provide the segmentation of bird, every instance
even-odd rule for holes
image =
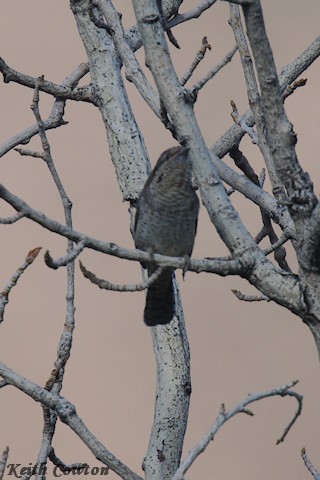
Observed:
[[[168,149],[162,153],[147,180],[136,203],[136,215],[133,230],[133,236],[136,248],[150,253],[151,257],[155,253],[170,256],[190,258],[193,248],[196,234],[199,208],[199,200],[191,181],[192,167],[187,148],[182,146],[178,146]],[[144,312],[144,321],[147,326],[165,325],[171,321],[175,314],[175,306],[173,282],[173,276],[174,268],[164,267],[159,277],[148,287]],[[148,269],[148,276],[155,272],[158,266],[149,262],[146,264],[142,263],[143,267]]]

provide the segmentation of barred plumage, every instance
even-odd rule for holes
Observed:
[[[146,182],[137,202],[137,212],[134,231],[135,246],[139,249],[171,256],[191,256],[195,239],[199,206],[199,201],[191,182],[191,175],[192,169],[187,149],[183,147],[173,147],[162,154]],[[146,305],[144,313],[144,321],[149,326],[169,323],[173,318],[175,311],[172,277],[173,269],[167,267],[154,284],[149,287],[147,294]],[[149,276],[157,267],[148,265],[148,272]]]

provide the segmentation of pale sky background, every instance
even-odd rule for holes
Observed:
[[[304,395],[303,413],[283,445],[274,445],[297,408],[294,400],[277,398],[266,400],[252,407],[256,417],[239,416],[228,423],[188,473],[187,478],[302,480],[311,478],[299,455],[303,445],[316,466],[320,467],[319,447],[320,437],[320,385],[317,352],[310,332],[297,317],[275,304],[242,304],[231,294],[231,288],[239,288],[245,293],[256,293],[252,287],[238,277],[223,279],[212,275],[188,273],[181,287],[192,357],[192,392],[189,424],[184,455],[207,430],[217,415],[222,402],[230,409],[250,392],[267,390],[298,378],[300,382],[296,389]],[[71,359],[68,363],[62,394],[76,405],[78,413],[100,441],[132,469],[142,476],[141,465],[147,446],[152,421],[155,386],[155,366],[149,329],[142,322],[144,293],[107,293],[90,284],[77,269],[76,288],[76,327]],[[128,205],[122,201],[107,148],[104,128],[98,110],[86,104],[68,102],[65,115],[68,125],[49,132],[54,160],[73,204],[74,228],[98,238],[132,248],[133,244],[129,231]],[[65,315],[65,270],[48,270],[41,254],[24,275],[11,295],[0,339],[1,360],[13,369],[43,386],[52,370]],[[43,0],[1,0],[0,54],[10,66],[22,72],[59,82],[86,58],[68,2]],[[290,63],[319,34],[320,0],[263,0],[265,19],[278,68]],[[42,427],[42,411],[39,405],[11,386],[0,391],[0,451],[10,445],[10,463],[33,464],[38,454]],[[173,30],[183,50],[172,50],[178,73],[182,74],[192,61],[205,34],[213,47],[195,76],[196,80],[218,62],[235,43],[228,22],[228,3],[219,2],[200,18]],[[199,95],[196,112],[208,145],[212,145],[232,123],[229,100],[234,99],[241,113],[248,109],[240,63],[237,56]],[[319,195],[319,90],[320,64],[318,60],[305,74],[309,82],[286,101],[287,113],[298,135],[298,155],[304,169],[310,173]],[[45,166],[40,159],[21,157],[14,151],[1,159],[1,183],[35,208],[62,221],[62,210],[56,190]],[[1,226],[2,247],[0,285],[4,285],[32,247],[41,246],[58,258],[65,253],[65,241],[26,220],[12,226]],[[0,83],[0,142],[35,122],[30,107],[33,91],[19,85]],[[131,84],[127,86],[153,165],[161,152],[175,143],[139,98]],[[140,265],[86,251],[81,257],[87,267],[108,280],[121,283],[139,282]],[[57,455],[67,463],[86,462],[92,466],[100,464],[68,427],[58,422],[54,445]],[[202,207],[194,257],[218,256],[227,253]],[[261,222],[256,209],[236,193],[231,199],[239,208],[246,225],[254,235],[260,230]],[[257,172],[263,167],[260,152],[247,140],[240,145]],[[117,0],[114,5],[122,12],[126,28],[134,23],[131,2]],[[53,99],[42,93],[41,109],[44,119],[49,114]],[[195,0],[186,0],[181,10],[185,11],[198,4]],[[13,212],[1,202],[0,216]],[[33,140],[28,147],[39,148],[39,140]],[[143,53],[137,55],[143,65]],[[110,472],[110,480],[118,477]]]

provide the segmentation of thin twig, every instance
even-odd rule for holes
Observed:
[[[28,143],[32,137],[38,134],[39,130],[38,126],[36,123],[34,126],[28,127],[7,140],[2,144],[0,146],[0,158],[13,148],[18,145]],[[63,120],[64,111],[66,100],[58,97],[55,101],[51,112],[48,118],[44,122],[44,126],[45,130],[56,128],[67,124],[67,122]],[[76,86],[82,77],[88,73],[88,65],[82,63],[69,75],[63,80],[62,85],[72,88]]]
[[[70,427],[89,449],[98,460],[108,466],[122,478],[128,480],[142,480],[140,476],[135,473],[110,452],[105,447],[90,431],[78,415],[75,406],[66,399],[34,383],[15,372],[1,362],[0,363],[0,374],[6,381],[49,409],[57,414],[61,421]]]
[[[251,55],[243,29],[240,13],[240,9],[238,5],[230,4],[230,16],[229,23],[231,26],[239,49],[240,57],[245,78],[249,103],[253,113],[257,129],[256,139],[252,142],[258,144],[266,165],[273,190],[276,188],[277,195],[276,198],[285,199],[285,192],[281,183],[280,183],[270,150],[270,147],[266,133],[265,120],[263,111],[261,105],[261,100]],[[250,134],[251,127],[243,116],[239,120],[241,127],[245,132]],[[248,130],[245,129],[247,125]]]
[[[247,158],[242,152],[239,148],[238,146],[234,146],[230,151],[229,154],[230,156],[233,160],[235,164],[246,176],[249,179],[255,184],[261,187],[259,178],[252,167]]]
[[[4,319],[4,315],[5,307],[8,303],[9,299],[9,295],[13,287],[15,287],[19,279],[23,273],[33,262],[39,253],[42,247],[38,247],[29,251],[26,257],[24,262],[20,266],[14,273],[4,289],[0,292],[0,324]]]
[[[263,250],[263,251],[266,256],[278,249],[285,243],[289,240],[289,239],[286,234],[283,234],[278,240],[273,243],[267,248]]]
[[[266,169],[264,168],[263,167],[259,176],[259,184],[262,189],[263,187],[265,182],[266,176]]]
[[[94,273],[91,272],[86,269],[81,261],[79,261],[80,268],[84,276],[90,280],[94,284],[98,286],[99,288],[111,291],[126,292],[134,292],[146,290],[148,288],[157,280],[163,271],[162,267],[157,268],[155,272],[148,277],[148,279],[140,283],[123,285],[124,284],[113,284],[106,280],[96,277]]]
[[[258,245],[268,234],[267,229],[266,229],[264,225],[255,237],[255,241]]]
[[[239,413],[245,413],[252,416],[252,412],[247,410],[247,405],[265,398],[268,398],[274,396],[294,396],[298,403],[298,409],[288,427],[286,427],[285,432],[281,438],[282,442],[289,430],[297,419],[301,412],[303,396],[291,390],[289,390],[299,382],[293,381],[290,383],[275,389],[270,390],[262,393],[249,394],[247,398],[230,410],[226,411],[224,405],[220,410],[220,412],[216,420],[210,429],[199,442],[189,453],[172,478],[172,480],[183,480],[185,474],[201,453],[203,453],[209,444],[214,438],[219,429],[230,419]]]
[[[189,80],[196,69],[197,67],[204,58],[207,51],[207,50],[211,51],[212,48],[211,45],[208,43],[206,35],[202,40],[202,44],[196,55],[194,60],[191,65],[188,69],[183,75],[180,80],[181,85],[185,85],[188,80]]]
[[[314,478],[316,480],[320,480],[320,475],[318,471],[315,468],[307,456],[305,447],[303,447],[301,451],[301,455],[305,465]]]
[[[257,235],[255,239],[257,244],[261,242],[264,237],[268,236],[271,243],[272,244],[263,251],[266,256],[273,252],[274,252],[274,257],[277,262],[282,269],[288,272],[292,271],[286,260],[286,249],[282,246],[288,240],[294,238],[289,233],[285,231],[279,239],[273,228],[270,217],[264,212],[262,212],[262,216],[264,225],[261,230]]]
[[[198,6],[187,12],[181,13],[176,14],[172,19],[168,21],[166,25],[168,28],[172,28],[177,25],[190,20],[198,18],[201,14],[212,6],[218,0],[206,0],[201,2]]]
[[[177,49],[180,49],[180,46],[178,42],[171,29],[164,24],[164,25],[168,39]]]
[[[83,240],[86,240],[86,248],[91,249],[120,258],[147,263],[150,262],[150,253],[139,250],[132,250],[121,247],[116,244],[107,242],[90,237],[48,217],[45,214],[34,209],[21,199],[13,194],[0,184],[0,198],[2,198],[17,210],[23,212],[26,216],[50,231],[54,232],[71,240],[77,243]],[[211,260],[205,259],[195,259],[191,258],[188,264],[188,271],[216,273],[222,276],[231,275],[244,275],[249,274],[253,265],[253,260],[252,255],[244,255],[238,258],[225,261],[218,259]],[[171,257],[158,254],[154,254],[153,261],[160,266],[177,268],[181,269],[185,268],[186,263],[184,257]]]
[[[190,93],[191,91],[192,95],[197,96],[198,93],[200,89],[204,87],[208,81],[212,79],[219,71],[231,61],[238,48],[235,45],[232,50],[226,54],[226,55],[219,64],[218,64],[211,70],[199,81],[190,88]]]
[[[307,79],[299,79],[292,84],[287,86],[283,93],[283,99],[285,99],[289,96],[294,93],[296,89],[306,85],[307,81]]]
[[[18,213],[12,216],[7,217],[3,218],[0,218],[0,224],[12,224],[16,222],[25,216],[24,213],[20,212],[18,212]]]
[[[283,442],[294,424],[302,412],[302,405],[303,397],[302,395],[290,390],[285,391],[287,392],[281,394],[281,396],[290,396],[296,398],[296,399],[298,403],[298,407],[295,414],[292,419],[289,423],[284,430],[284,431],[280,438],[276,441],[276,445],[277,445]],[[295,384],[299,382],[295,381]]]
[[[240,291],[235,289],[231,289],[232,292],[239,300],[249,302],[254,302],[267,301],[267,302],[271,301],[271,299],[264,295],[258,295],[260,296],[252,295],[248,295],[244,294]]]
[[[43,152],[39,152],[27,149],[19,148],[18,148],[13,149],[18,152],[21,156],[31,156],[31,157],[44,159],[44,154]]]
[[[54,97],[59,98],[93,103],[92,91],[90,86],[76,88],[63,84],[58,84],[48,81],[44,81],[40,88],[44,92],[54,96]],[[36,87],[37,77],[32,77],[17,71],[8,66],[4,60],[0,56],[0,71],[3,75],[4,81],[5,83],[14,82],[33,89]],[[86,74],[89,71],[87,67]]]
[[[232,100],[230,102],[232,109],[232,111],[231,116],[235,123],[236,123],[240,126],[243,131],[249,135],[251,139],[253,144],[258,144],[258,138],[257,134],[252,126],[249,126],[246,122],[244,116],[240,116],[237,109],[235,102]]]
[[[87,463],[76,463],[68,465],[64,463],[61,459],[57,457],[54,448],[51,447],[50,451],[49,456],[50,461],[57,467],[59,468],[61,472],[66,473],[74,471],[75,472],[81,470],[81,471],[85,469],[88,465]]]
[[[67,262],[67,280],[66,303],[66,318],[57,351],[57,357],[54,363],[54,367],[46,384],[47,389],[59,394],[62,388],[65,367],[70,355],[72,344],[75,316],[74,293],[75,293],[74,280],[74,261]],[[72,203],[68,197],[55,166],[51,153],[50,145],[46,134],[44,122],[41,117],[39,106],[39,94],[40,88],[44,81],[43,76],[38,78],[35,88],[31,108],[35,116],[39,131],[43,152],[43,158],[46,163],[59,194],[63,206],[66,226],[72,229],[72,214],[71,216]],[[43,406],[43,425],[42,440],[37,459],[37,464],[42,465],[46,465],[51,446],[57,419],[57,415],[51,412],[49,408]],[[73,241],[68,238],[67,245],[67,257],[74,257],[73,246]],[[42,479],[42,474],[36,472],[36,480]]]
[[[273,221],[280,225],[283,230],[290,236],[296,238],[295,227],[288,209],[284,204],[280,205],[272,195],[263,190],[260,186],[256,185],[250,180],[244,176],[239,174],[216,155],[214,150],[212,153],[212,160],[222,180],[236,190],[242,193],[247,198],[267,212],[273,219]],[[230,145],[229,152],[234,146],[235,145]]]
[[[292,63],[282,68],[279,78],[281,92],[282,92],[304,72],[320,55],[320,35],[311,43],[301,54],[296,57]],[[227,154],[234,145],[239,145],[239,143],[244,134],[243,130],[237,125],[235,124],[231,126],[209,150],[221,159]],[[247,124],[253,126],[255,121],[253,113],[250,108],[244,115]]]
[[[167,14],[166,16],[163,10],[163,5],[162,0],[156,0],[160,15],[161,21],[162,26],[166,32],[168,40],[178,49],[180,49],[180,46],[171,29],[171,28],[166,25],[166,20]]]
[[[59,258],[55,260],[52,258],[48,250],[45,252],[44,256],[45,262],[47,266],[53,269],[57,269],[62,266],[66,266],[69,263],[75,260],[80,254],[86,246],[86,240],[84,239],[80,241],[79,241],[67,255]]]
[[[265,237],[268,236],[271,243],[270,251],[266,254],[268,254],[274,251],[274,257],[280,267],[287,271],[292,271],[286,261],[286,250],[282,246],[282,242],[278,243],[279,241],[271,222],[270,215],[266,210],[260,207],[260,210],[263,223],[263,227],[255,239],[257,244]],[[234,147],[229,152],[230,156],[234,161],[237,167],[255,184],[261,186],[262,177],[261,180],[256,174],[247,159],[239,149],[238,147]],[[285,239],[293,238],[286,230],[283,235]],[[275,249],[272,245],[278,245]]]

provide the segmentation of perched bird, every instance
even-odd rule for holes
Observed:
[[[137,210],[133,235],[136,248],[154,253],[179,257],[186,256],[190,257],[193,249],[196,232],[199,207],[199,201],[191,182],[191,162],[188,156],[188,149],[180,146],[165,151],[159,158],[155,167],[148,178],[137,202]],[[170,323],[175,313],[174,293],[172,276],[174,269],[166,267],[156,281],[148,288],[144,316],[145,325],[151,326]],[[142,266],[148,269],[149,276],[156,270],[158,266],[150,264]]]

